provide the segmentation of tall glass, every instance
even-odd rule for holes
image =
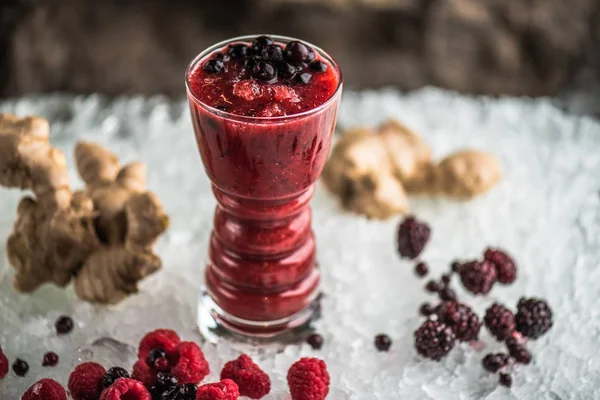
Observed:
[[[316,242],[311,226],[311,211],[309,203],[314,191],[314,184],[321,173],[332,141],[342,87],[342,76],[339,67],[331,57],[317,47],[307,43],[334,67],[340,80],[334,94],[324,104],[299,114],[274,117],[251,117],[235,115],[204,104],[194,95],[190,85],[190,73],[213,52],[235,42],[251,42],[257,35],[236,38],[219,43],[201,52],[191,63],[186,74],[186,84],[193,125],[200,154],[218,204],[216,208],[205,273],[205,283],[199,308],[198,322],[202,332],[209,340],[214,340],[223,333],[232,332],[253,337],[271,338],[307,325],[318,308],[320,272],[315,263]],[[280,36],[270,35],[276,42],[284,44],[296,39]]]

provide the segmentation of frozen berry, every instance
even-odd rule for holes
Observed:
[[[97,400],[99,397],[103,389],[102,384],[103,378],[106,371],[101,365],[93,362],[79,364],[71,373],[68,382],[68,389],[74,400]]]
[[[486,311],[484,318],[485,325],[493,336],[500,341],[505,340],[511,336],[515,329],[515,318],[513,312],[502,305],[494,302]]]
[[[230,56],[227,52],[227,54],[219,52],[215,52],[217,53],[212,54],[211,58],[221,60],[225,62],[229,61],[230,60]]]
[[[317,72],[326,72],[328,68],[327,64],[325,62],[318,60],[311,62],[310,67],[311,69]]]
[[[434,312],[434,308],[428,303],[424,303],[420,306],[419,311],[421,315],[426,317],[432,315]]]
[[[113,384],[117,379],[122,378],[130,378],[128,371],[123,368],[119,367],[111,367],[104,375],[102,381],[102,387],[107,388]]]
[[[229,46],[228,50],[228,54],[229,54],[231,58],[242,58],[247,56],[249,52],[249,47],[245,44],[233,44]]]
[[[27,373],[29,369],[29,366],[27,362],[21,359],[17,358],[12,364],[12,368],[15,374],[20,377],[24,377]]]
[[[160,358],[165,358],[167,357],[167,353],[161,348],[157,348],[153,349],[148,353],[147,360],[148,365],[153,366],[156,360]]]
[[[271,384],[269,376],[257,365],[256,365],[248,355],[242,354],[235,360],[227,362],[221,372],[220,380],[230,379],[236,383],[239,389],[240,395],[248,397],[252,399],[259,399],[265,396],[270,392]]]
[[[287,380],[292,400],[324,400],[329,392],[330,378],[324,361],[316,358],[302,358],[292,365],[288,371]]]
[[[453,261],[451,265],[451,271],[454,273],[459,273],[462,265],[460,262],[456,261]]]
[[[177,393],[176,400],[194,400],[196,399],[197,387],[195,384],[188,383],[186,384],[180,385],[179,384]]]
[[[71,332],[73,329],[74,325],[73,321],[70,317],[66,316],[60,316],[55,323],[55,329],[58,335],[66,334]]]
[[[180,342],[178,349],[178,357],[177,362],[170,372],[177,378],[177,380],[180,384],[189,383],[198,383],[208,375],[210,371],[209,366],[200,347],[195,342]]]
[[[505,284],[509,284],[513,282],[516,278],[517,272],[517,268],[515,263],[511,256],[502,250],[489,248],[484,252],[484,258],[489,261],[495,266],[497,274],[497,279],[499,283]]]
[[[516,330],[526,337],[533,339],[537,339],[548,331],[553,326],[553,317],[552,312],[548,304],[544,300],[533,298],[521,298],[517,306],[517,312],[515,316]]]
[[[399,225],[397,233],[397,249],[401,256],[406,258],[413,259],[420,255],[429,239],[430,233],[430,228],[426,223],[418,221],[415,217],[409,216]]]
[[[180,339],[175,331],[167,329],[157,329],[157,330],[150,332],[143,337],[139,344],[138,357],[139,360],[147,360],[150,352],[155,349],[161,349],[166,352],[168,357],[176,358]]]
[[[281,62],[277,64],[278,76],[279,76],[283,79],[291,79],[296,75],[297,71],[296,67],[286,62]]]
[[[124,399],[131,400],[152,400],[151,396],[147,389],[143,385],[142,383],[136,380],[127,378],[120,378],[113,383],[110,387],[103,391],[99,400],[120,400]]]
[[[42,363],[42,366],[49,367],[51,367],[56,366],[59,360],[59,357],[56,353],[52,352],[49,352],[44,355]]]
[[[253,77],[259,80],[267,82],[273,81],[277,77],[277,72],[273,65],[265,61],[259,61],[253,68]]]
[[[483,364],[484,369],[493,373],[497,372],[508,364],[508,355],[504,353],[498,353],[494,354],[490,353],[485,356],[482,361],[482,366]]]
[[[473,341],[477,340],[481,325],[480,321],[477,315],[473,312],[471,308],[464,304],[454,301],[449,301],[441,304],[437,312],[439,321],[450,327],[459,341],[464,342]]]
[[[441,280],[444,285],[448,285],[450,283],[451,279],[451,275],[447,274],[443,274],[441,278]]]
[[[302,73],[295,76],[295,81],[298,83],[303,84],[307,84],[311,81],[312,77],[313,76],[309,73]]]
[[[529,364],[532,359],[531,353],[521,344],[513,337],[509,337],[505,343],[510,356],[514,358],[517,363],[524,364]]]
[[[433,280],[429,280],[425,286],[425,289],[429,292],[435,293],[439,292],[442,288],[442,285],[441,285],[437,282]]]
[[[42,379],[32,385],[23,395],[20,400],[66,400],[67,398],[66,392],[62,385],[52,379]]]
[[[274,43],[273,39],[268,36],[264,35],[258,37],[253,40],[252,45],[252,49],[255,54],[260,54],[261,50],[265,47]]]
[[[307,343],[315,350],[320,350],[322,347],[324,342],[323,337],[319,334],[315,333],[310,335],[307,339]]]
[[[178,381],[176,377],[168,373],[160,372],[156,374],[157,381],[156,379],[156,385],[160,388],[169,388],[174,386],[177,385]]]
[[[156,384],[157,375],[156,371],[149,366],[145,360],[139,360],[134,363],[131,374],[132,378],[137,380],[143,383],[145,387],[149,388]]]
[[[235,382],[229,379],[225,379],[220,382],[212,383],[203,385],[197,388],[196,400],[237,400],[239,397],[239,390]]]
[[[454,301],[457,299],[456,295],[454,291],[448,287],[444,287],[438,292],[440,300],[445,301]]]
[[[283,50],[280,46],[273,44],[266,46],[262,48],[261,53],[262,58],[266,61],[275,63],[283,60]]]
[[[223,60],[215,59],[211,59],[207,61],[206,61],[203,67],[205,72],[210,73],[214,73],[212,74],[220,73],[225,67]]]
[[[420,277],[424,277],[428,272],[428,268],[427,264],[423,262],[420,262],[416,264],[415,269],[415,274]]]
[[[388,335],[384,334],[379,334],[375,336],[374,343],[377,350],[381,352],[387,352],[391,348],[392,342],[391,338]]]
[[[161,357],[157,359],[156,359],[153,365],[153,367],[156,371],[161,372],[166,372],[170,370],[170,365],[168,359],[165,357]]]
[[[460,277],[463,284],[466,289],[475,294],[486,294],[489,292],[496,281],[497,274],[493,264],[486,260],[481,261],[473,261],[463,264],[460,269]]]
[[[505,373],[500,373],[499,376],[499,384],[506,387],[510,388],[512,385],[512,379],[510,375]]]
[[[450,327],[439,321],[427,320],[414,332],[415,342],[415,347],[418,353],[423,357],[438,361],[448,354],[455,344],[456,340],[455,334]]]
[[[2,379],[5,377],[9,370],[9,361],[5,354],[4,354],[2,349],[0,346],[0,379]]]
[[[285,56],[287,61],[294,65],[300,65],[303,63],[309,63],[313,61],[315,57],[314,50],[301,42],[297,41],[292,41],[287,44],[285,48]]]

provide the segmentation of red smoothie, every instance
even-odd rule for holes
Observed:
[[[317,296],[320,274],[315,264],[315,240],[311,227],[310,201],[316,180],[321,173],[331,144],[341,92],[341,73],[334,61],[322,51],[305,43],[285,38],[261,36],[242,38],[217,45],[201,54],[191,65],[187,75],[187,86],[193,123],[200,153],[218,203],[215,215],[206,274],[207,291],[219,309],[221,319],[235,319],[238,324],[242,321],[269,322],[291,318],[307,309]]]

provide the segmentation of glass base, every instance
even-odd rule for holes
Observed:
[[[251,344],[266,344],[270,343],[289,344],[301,342],[306,339],[309,334],[315,332],[311,324],[320,317],[320,304],[321,294],[317,293],[307,308],[289,317],[278,320],[263,322],[244,320],[226,313],[213,300],[203,286],[200,302],[198,308],[197,321],[201,334],[207,342],[215,344],[223,340],[234,343]]]

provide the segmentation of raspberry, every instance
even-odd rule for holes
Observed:
[[[152,387],[156,382],[156,372],[152,370],[150,366],[146,362],[142,360],[138,360],[134,364],[131,375],[133,379],[137,380],[143,383],[146,388]]]
[[[499,384],[506,387],[510,388],[512,385],[512,379],[510,375],[505,373],[500,373],[499,378]]]
[[[316,334],[312,334],[307,338],[307,342],[311,347],[311,348],[315,350],[319,350],[322,348],[324,341],[323,337],[319,334],[314,333]]]
[[[175,331],[166,329],[159,329],[149,333],[144,336],[139,345],[138,355],[138,359],[143,360],[147,360],[150,352],[156,349],[160,349],[164,350],[169,358],[177,359],[177,349],[180,342],[180,338]]]
[[[486,355],[482,361],[482,364],[485,369],[493,373],[497,372],[508,364],[508,355],[504,353],[500,353],[494,354],[491,353]]]
[[[456,336],[450,327],[439,321],[427,320],[414,332],[415,342],[415,347],[418,353],[424,357],[437,361],[441,360],[445,356],[447,355],[454,346],[456,341]]]
[[[458,340],[462,342],[469,341],[473,341],[477,340],[481,325],[478,316],[473,312],[471,308],[466,305],[455,301],[442,303],[438,310],[438,315],[439,321],[451,328]]]
[[[102,383],[103,377],[106,371],[101,365],[93,362],[89,362],[78,365],[72,372],[69,377],[68,386],[69,391],[74,400],[98,400],[103,388],[102,387]]]
[[[59,360],[59,356],[56,353],[52,352],[49,352],[44,355],[43,359],[42,366],[49,367],[51,367],[56,366]]]
[[[67,398],[66,392],[62,385],[52,379],[42,379],[33,385],[25,392],[21,398],[21,400],[66,400]]]
[[[234,381],[238,386],[240,395],[248,397],[252,399],[259,399],[265,396],[270,392],[271,384],[269,376],[254,363],[248,355],[242,354],[235,360],[230,361],[225,364],[220,376],[221,380],[230,379]]]
[[[511,336],[515,329],[515,318],[513,313],[508,309],[502,305],[494,302],[486,311],[484,318],[485,325],[493,336],[495,336],[497,340],[501,341],[506,339]]]
[[[171,372],[177,379],[179,384],[190,383],[199,383],[202,379],[208,375],[210,371],[208,362],[205,360],[203,352],[197,344],[193,342],[181,342],[178,347],[178,351],[179,357],[176,365],[172,368]]]
[[[196,400],[234,400],[238,399],[239,395],[239,391],[236,383],[229,379],[225,379],[220,382],[213,383],[200,386],[197,390],[196,395]]]
[[[119,378],[108,388],[101,395],[99,400],[120,400],[124,399],[131,400],[152,400],[151,395],[141,382],[133,379],[125,378]]]
[[[392,342],[391,338],[388,335],[384,334],[379,334],[375,336],[375,338],[374,343],[377,350],[381,352],[387,352],[391,348]]]
[[[487,294],[491,289],[496,280],[497,275],[494,266],[491,262],[485,260],[483,261],[473,261],[462,265],[459,272],[462,282],[466,289],[475,294]]]
[[[414,217],[409,216],[398,226],[397,243],[397,247],[398,251],[402,257],[413,259],[419,256],[428,241],[430,234],[430,228],[426,223],[418,221]]]
[[[329,391],[330,377],[327,371],[325,362],[316,358],[302,358],[293,364],[288,371],[287,378],[292,400],[324,400]]]
[[[517,268],[515,263],[511,256],[510,256],[505,252],[499,249],[488,248],[484,254],[484,258],[494,264],[497,274],[497,278],[498,282],[505,284],[509,284],[513,282],[516,278],[517,272]]]
[[[107,388],[111,386],[117,379],[122,378],[130,378],[128,371],[123,368],[119,367],[112,367],[105,373],[103,377],[102,384],[103,388]]]
[[[415,274],[420,277],[424,277],[428,272],[428,268],[427,264],[423,262],[419,262],[415,267]]]
[[[509,337],[505,343],[511,357],[513,357],[517,363],[524,364],[529,364],[532,359],[531,353],[513,337]]]
[[[515,316],[516,330],[522,334],[522,335],[532,339],[537,339],[548,331],[553,325],[552,316],[553,318],[552,312],[549,306],[544,300],[533,298],[527,299],[521,298],[516,309],[518,310]]]
[[[9,370],[9,363],[8,359],[4,353],[3,352],[2,348],[0,346],[0,379],[2,379],[5,377]]]

